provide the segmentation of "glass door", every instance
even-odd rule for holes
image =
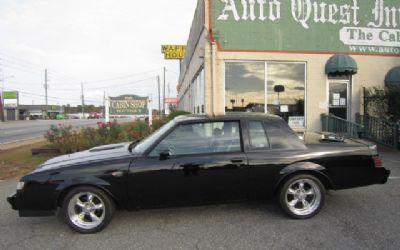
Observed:
[[[344,119],[348,121],[348,112],[350,100],[349,99],[349,81],[338,81],[340,82],[334,81],[336,82],[330,82],[329,85],[329,114],[331,114]]]

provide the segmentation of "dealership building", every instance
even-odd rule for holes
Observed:
[[[331,114],[353,122],[357,113],[363,113],[363,89],[370,87],[383,87],[387,84],[400,84],[400,2],[396,0],[242,0],[199,0],[197,6],[189,36],[185,57],[181,62],[178,90],[179,108],[192,113],[218,115],[234,112],[258,112],[278,115],[285,119],[296,130],[321,130],[320,114]]]

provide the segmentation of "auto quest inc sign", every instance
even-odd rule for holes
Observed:
[[[212,26],[213,36],[218,42],[221,50],[253,50],[326,53],[333,52],[343,53],[400,55],[400,0],[394,0],[267,0],[210,0],[212,11]]]
[[[148,115],[148,97],[142,97],[135,95],[121,95],[123,96],[115,97],[110,97],[110,114],[113,115]]]

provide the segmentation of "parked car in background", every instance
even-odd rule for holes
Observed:
[[[88,117],[88,119],[98,119],[102,118],[102,115],[99,113],[95,112],[91,112]]]
[[[317,214],[325,203],[325,191],[329,189],[337,190],[376,184],[385,184],[391,172],[383,168],[375,145],[359,140],[335,140],[320,134],[305,134],[305,141],[301,140],[282,119],[276,116],[246,114],[221,116],[180,116],[169,122],[143,141],[126,144],[105,145],[82,152],[58,157],[49,160],[19,180],[16,193],[7,198],[13,209],[19,210],[19,216],[35,216],[52,215],[59,209],[69,226],[80,233],[93,233],[101,230],[111,221],[115,208],[133,209],[165,206],[192,205],[209,203],[239,201],[253,199],[263,199],[276,195],[283,210],[289,216],[299,219],[309,218]]]
[[[57,114],[56,117],[57,120],[63,120],[67,118],[62,114]]]

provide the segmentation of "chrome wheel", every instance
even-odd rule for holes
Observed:
[[[303,179],[298,179],[294,181],[289,184],[286,190],[285,196],[285,200],[287,208],[294,214],[300,216],[307,216],[312,214],[320,208],[322,196],[320,187],[313,179]]]
[[[69,201],[68,206],[68,216],[70,221],[76,226],[82,229],[90,230],[95,228],[99,226],[104,220],[106,211],[105,210],[105,204],[103,200],[97,195],[91,192],[79,192],[73,196]]]

